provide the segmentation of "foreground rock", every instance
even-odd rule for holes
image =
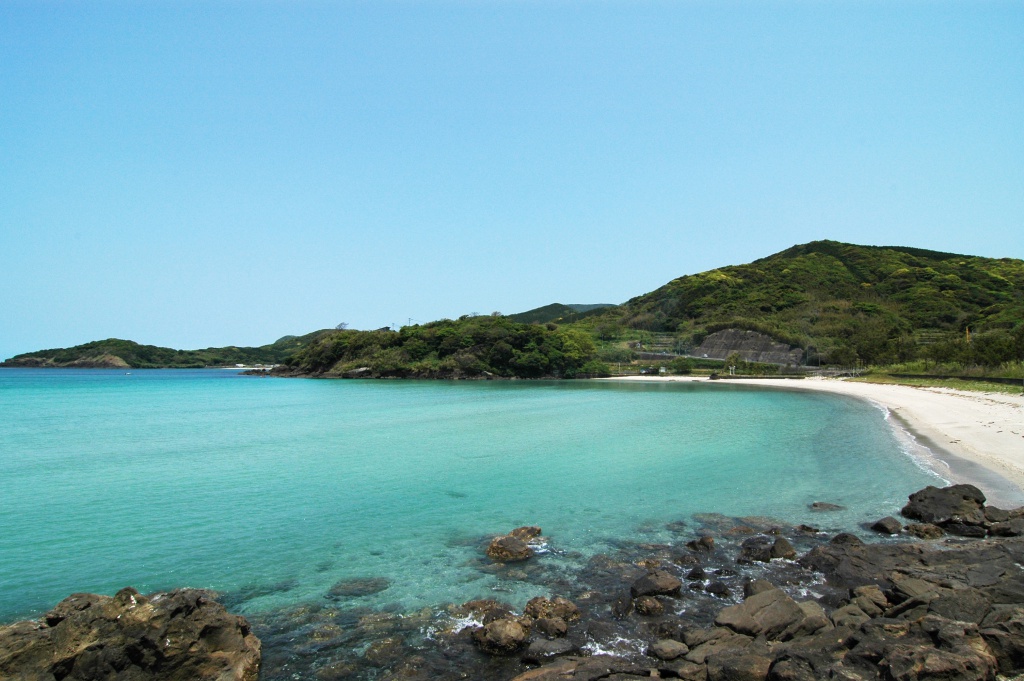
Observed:
[[[23,681],[60,679],[65,681],[107,679],[178,681],[204,680],[231,681],[256,681],[261,661],[261,644],[244,618],[230,614],[206,591],[186,589],[143,596],[133,589],[125,588],[112,597],[89,594],[73,594],[38,621],[24,621],[0,628],[0,678]]]
[[[509,534],[496,537],[491,541],[486,550],[487,556],[497,562],[517,562],[526,560],[534,556],[534,551],[529,542],[540,542],[541,528],[534,526],[525,526],[512,530]]]

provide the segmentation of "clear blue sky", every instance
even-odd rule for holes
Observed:
[[[1024,257],[1024,2],[577,2],[4,2],[0,4],[0,356],[112,337],[181,348],[262,343],[346,321],[358,329],[498,310],[509,314],[553,302],[621,302],[684,274],[750,261],[799,243],[826,238],[865,244],[895,244],[997,257]]]

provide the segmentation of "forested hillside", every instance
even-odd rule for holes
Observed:
[[[921,358],[991,364],[1024,359],[1024,260],[973,257],[912,248],[860,246],[829,241],[819,241],[791,248],[745,265],[729,266],[676,279],[654,291],[630,300],[622,306],[582,322],[599,337],[612,338],[625,329],[671,332],[677,336],[679,349],[695,348],[708,333],[727,328],[753,329],[807,350],[810,357],[827,364],[883,363]]]
[[[455,320],[442,320],[423,325],[407,326],[398,331],[336,331],[323,336],[294,355],[278,373],[299,373],[304,375],[449,378],[485,376],[535,378],[550,376],[570,378],[585,374],[602,373],[607,368],[595,362],[596,345],[587,333],[554,325],[522,324],[501,316],[468,316]]]

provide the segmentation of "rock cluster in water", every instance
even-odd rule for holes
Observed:
[[[387,593],[389,581],[375,576],[336,583],[321,602],[249,616],[264,645],[260,679],[419,681],[475,678],[501,681],[628,680],[643,678],[678,678],[699,681],[807,681],[814,679],[877,681],[991,681],[1024,673],[1024,535],[1024,509],[1007,511],[987,506],[981,492],[966,484],[939,489],[931,487],[911,495],[900,519],[884,517],[870,528],[885,535],[907,535],[910,541],[867,543],[847,532],[830,536],[811,526],[789,526],[769,518],[696,514],[696,528],[679,521],[665,527],[676,538],[668,543],[621,542],[606,553],[566,561],[543,554],[539,528],[519,528],[506,535],[481,540],[477,570],[496,578],[495,586],[528,583],[544,588],[549,595],[531,599],[521,611],[492,598],[413,613],[358,605],[363,596]],[[0,679],[195,678],[254,679],[261,648],[244,620],[229,615],[204,592],[182,591],[146,599],[127,589],[113,598],[75,595],[41,620],[0,628]]]
[[[75,594],[65,599],[38,621],[27,621],[0,628],[0,679],[64,681],[113,679],[137,681],[191,681],[195,680],[256,681],[261,659],[261,644],[244,618],[229,614],[207,591],[186,589],[143,596],[133,589],[125,588],[112,597],[89,594]]]

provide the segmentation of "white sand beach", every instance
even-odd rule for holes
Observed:
[[[601,380],[650,381],[698,381],[714,385],[753,385],[761,387],[828,392],[861,398],[885,407],[919,443],[930,450],[935,471],[952,482],[969,482],[984,490],[992,503],[1013,506],[1024,504],[1024,395],[853,382],[839,379],[732,379],[710,382],[705,378],[668,376],[664,377],[621,377]]]

